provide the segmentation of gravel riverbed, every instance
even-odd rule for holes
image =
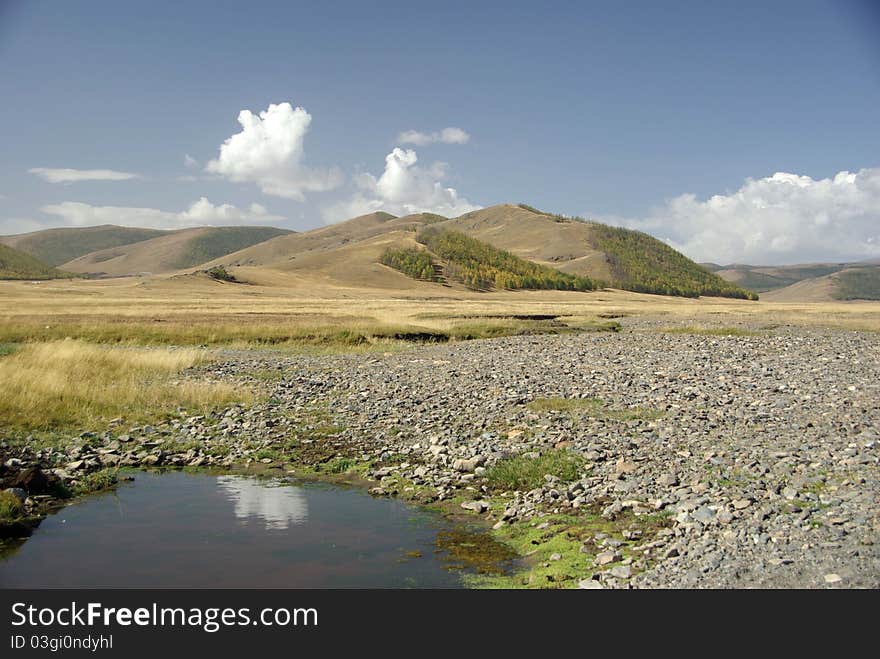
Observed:
[[[400,352],[367,355],[293,356],[269,352],[230,352],[200,373],[201,377],[256,383],[267,391],[267,400],[250,409],[232,408],[210,417],[187,417],[154,427],[118,427],[101,435],[84,434],[68,451],[7,452],[5,469],[21,470],[35,463],[62,480],[76,479],[79,472],[117,465],[231,465],[251,461],[272,465],[279,460],[272,451],[282,445],[306,465],[343,460],[369,463],[374,495],[395,494],[400,487],[417,488],[425,501],[463,498],[464,506],[494,525],[539,523],[543,515],[590,509],[609,519],[621,514],[662,516],[665,524],[650,537],[596,538],[595,552],[584,552],[578,580],[584,588],[880,587],[880,480],[880,334],[783,326],[738,337],[661,332],[657,322],[632,320],[618,333],[529,336],[422,346]],[[498,462],[516,455],[534,456],[563,447],[584,459],[579,475],[568,483],[552,477],[528,492],[489,493],[484,474]],[[530,402],[551,399],[599,399],[592,411],[541,409]]]

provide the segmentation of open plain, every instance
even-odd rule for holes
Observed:
[[[46,380],[86,381],[84,372],[52,358],[52,351],[101,349],[127,363],[142,359],[140,382],[156,394],[137,399],[137,409],[111,396],[95,401],[83,390],[70,400],[78,411],[47,416],[5,404],[1,450],[7,481],[37,467],[78,494],[108,486],[122,467],[255,469],[361,482],[377,496],[397,496],[476,520],[524,559],[518,572],[473,578],[474,587],[876,587],[880,584],[878,459],[880,455],[880,303],[771,303],[709,298],[683,299],[606,290],[587,293],[536,291],[479,293],[414,282],[402,290],[352,288],[239,267],[235,274],[249,283],[219,282],[197,273],[157,277],[0,283],[2,367],[40,347],[39,368],[16,391],[35,410],[57,393]],[[39,515],[52,496],[28,499],[21,514]],[[157,361],[159,353],[179,354],[171,370]],[[91,360],[98,381],[110,357]],[[174,397],[175,388],[200,394]],[[25,360],[8,367],[24,373]],[[114,360],[115,378],[126,369]]]

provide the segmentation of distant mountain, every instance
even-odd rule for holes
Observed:
[[[761,293],[763,299],[770,301],[816,301],[831,300],[880,299],[880,282],[876,281],[880,273],[880,260],[845,263],[820,263],[777,266],[760,266],[741,264],[722,266],[715,273],[731,282]]]
[[[778,302],[805,302],[865,300],[880,300],[880,265],[862,264],[852,264],[824,276],[803,279],[785,287],[777,288],[762,295],[762,299]]]
[[[0,237],[0,242],[29,254],[49,265],[58,266],[76,258],[95,251],[134,243],[172,233],[168,231],[133,228],[111,225],[103,225],[91,227],[63,228],[50,229],[29,233]]]
[[[154,274],[165,273],[197,266],[229,253],[281,236],[288,235],[290,231],[272,227],[201,227],[161,233],[158,237],[91,252],[65,263],[62,268],[72,272],[95,275],[118,276],[146,273]]]
[[[0,244],[0,279],[11,279],[40,280],[70,277],[70,275],[44,263],[29,254],[15,249],[4,244]]]

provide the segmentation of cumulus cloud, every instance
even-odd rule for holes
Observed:
[[[39,167],[29,169],[28,172],[37,176],[51,183],[68,183],[86,181],[119,181],[140,178],[140,174],[104,169],[84,170],[68,168],[47,168]]]
[[[444,187],[441,181],[446,175],[445,163],[435,163],[426,169],[417,165],[418,157],[414,150],[395,148],[386,156],[384,172],[378,178],[365,172],[354,179],[359,191],[350,199],[324,209],[325,220],[329,222],[337,221],[363,214],[381,210],[397,215],[403,215],[422,212],[430,212],[452,217],[480,208],[459,195],[454,188]]]
[[[268,109],[256,115],[248,110],[242,110],[237,118],[243,130],[228,138],[220,147],[219,158],[207,162],[206,171],[220,175],[234,182],[249,182],[257,184],[265,194],[303,201],[305,192],[326,191],[337,187],[343,182],[343,175],[339,169],[315,169],[303,165],[305,135],[308,131],[312,117],[303,107],[293,108],[289,102],[279,104],[270,104]]]
[[[219,225],[242,222],[269,222],[286,219],[281,216],[269,214],[266,208],[259,204],[253,203],[245,210],[230,204],[215,205],[206,198],[202,197],[182,212],[163,211],[158,209],[139,207],[95,206],[80,202],[66,201],[60,204],[46,205],[41,208],[42,212],[60,217],[67,226],[90,226],[106,224],[114,224],[133,227],[162,228],[178,228],[190,226]]]
[[[460,128],[454,127],[448,127],[441,130],[427,133],[414,130],[404,131],[398,135],[397,140],[400,144],[413,144],[418,146],[422,146],[434,143],[457,144],[465,144],[470,140],[470,136],[467,132]]]
[[[841,171],[832,177],[817,180],[807,176],[781,172],[759,179],[747,179],[740,189],[730,194],[713,196],[704,201],[691,194],[684,194],[669,201],[645,219],[603,218],[609,222],[643,230],[662,238],[694,260],[722,263],[778,264],[817,261],[839,261],[865,259],[880,256],[880,167],[856,172]]]

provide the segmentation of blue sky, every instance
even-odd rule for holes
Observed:
[[[880,14],[870,2],[448,2],[265,2],[253,7],[240,2],[0,2],[0,121],[3,147],[0,159],[0,233],[104,222],[172,227],[195,223],[274,224],[303,230],[371,209],[460,211],[501,202],[526,202],[543,209],[593,217],[647,230],[700,259],[783,261],[880,257]],[[223,141],[243,131],[237,119],[242,110],[252,111],[256,126],[221,155]],[[463,133],[444,144],[441,130],[452,127]],[[408,143],[398,138],[409,129],[424,133]],[[138,175],[122,181],[96,169]],[[259,119],[275,103],[274,120]]]

